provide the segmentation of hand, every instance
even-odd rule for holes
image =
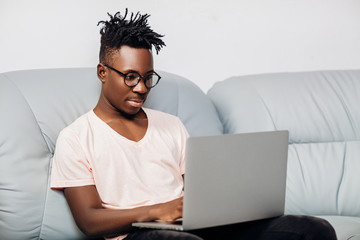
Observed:
[[[151,215],[154,214],[155,219],[169,223],[171,223],[182,216],[183,206],[183,197],[168,202],[154,205],[152,211]]]

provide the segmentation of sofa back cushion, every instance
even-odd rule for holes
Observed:
[[[84,237],[75,224],[62,192],[49,189],[49,173],[56,140],[60,131],[78,117],[91,109],[96,105],[102,85],[97,78],[95,68],[75,68],[73,69],[54,69],[19,71],[0,74],[0,168],[0,239],[75,239]],[[152,89],[145,106],[179,116],[192,136],[222,134],[222,126],[215,109],[210,101],[200,89],[189,81],[179,76],[164,72],[159,72],[162,78],[158,86]]]
[[[209,90],[208,95],[215,105],[224,126],[224,133],[231,133],[278,130],[289,130],[290,134],[289,144],[286,201],[286,212],[296,214],[339,215],[360,216],[360,170],[360,70],[348,70],[346,71],[326,71],[295,73],[281,73],[236,77],[231,78],[216,84]]]

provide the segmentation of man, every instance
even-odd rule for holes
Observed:
[[[102,84],[102,88],[99,100],[95,108],[75,121],[61,132],[57,141],[52,171],[51,187],[63,190],[77,225],[86,235],[93,236],[113,237],[117,239],[207,239],[223,238],[246,239],[304,239],[336,239],[334,231],[328,223],[322,220],[308,217],[285,216],[278,218],[203,230],[194,231],[190,233],[161,230],[142,230],[130,228],[133,222],[156,220],[171,222],[182,216],[184,161],[185,144],[188,134],[184,126],[177,117],[142,107],[151,88],[156,86],[161,77],[154,71],[153,63],[152,46],[158,51],[165,45],[160,36],[147,25],[149,15],[131,14],[130,20],[126,20],[127,10],[123,16],[118,12],[107,21],[100,21],[104,26],[101,30],[100,62],[97,67],[97,74]]]

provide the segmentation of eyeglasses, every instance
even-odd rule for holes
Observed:
[[[136,72],[123,73],[112,67],[106,64],[103,65],[116,72],[124,77],[124,81],[127,86],[132,87],[136,86],[141,80],[142,78],[144,81],[145,87],[149,89],[154,87],[157,85],[161,78],[162,77],[155,72],[154,72],[150,74],[143,76]]]

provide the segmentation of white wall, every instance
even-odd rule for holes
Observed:
[[[184,0],[178,1],[162,0],[0,0],[0,72],[24,69],[96,66],[98,60],[99,38],[99,28],[97,22],[108,18],[106,12],[114,13],[118,10],[122,11],[127,7],[132,11],[152,14],[148,21],[155,31],[165,35],[164,40],[167,45],[155,58],[156,69],[164,70],[181,75],[195,82],[206,92],[214,82],[236,75],[270,72],[339,69],[360,69],[360,0],[224,0],[220,1],[198,0]]]

